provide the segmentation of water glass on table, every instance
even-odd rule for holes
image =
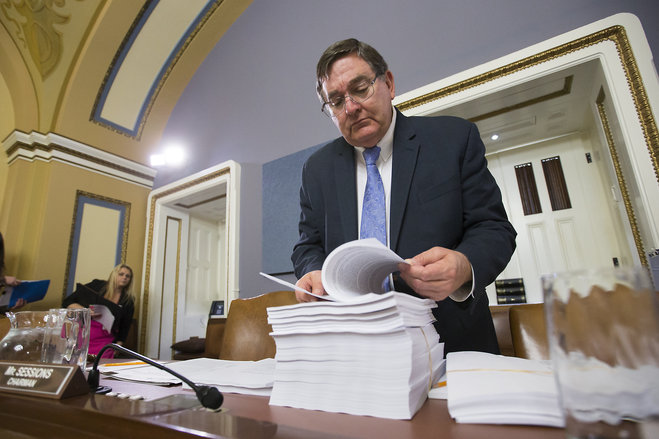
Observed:
[[[600,269],[550,274],[542,277],[551,358],[566,420],[566,433],[568,438],[648,438],[655,437],[659,415],[659,302],[645,267],[613,267]]]

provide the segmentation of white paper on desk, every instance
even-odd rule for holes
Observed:
[[[466,352],[448,353],[447,361],[448,410],[451,416],[461,423],[512,424],[564,427],[564,421],[554,376],[549,362],[510,357],[479,352]]]
[[[180,374],[196,384],[214,386],[225,392],[269,396],[274,380],[275,360],[271,358],[258,361],[233,361],[205,358],[198,358],[189,360],[172,362],[166,364],[168,368]],[[161,385],[180,384],[181,380],[166,372],[150,365],[103,366],[99,366],[99,371],[110,378]]]
[[[391,292],[380,294],[364,294],[348,302],[334,302],[320,301],[268,308],[268,321],[272,326],[273,332],[279,335],[292,334],[318,334],[318,325],[321,321],[325,332],[352,332],[375,333],[387,332],[406,327],[422,327],[436,320],[431,309],[437,306],[435,302],[429,299],[422,299],[403,293]]]
[[[169,364],[170,368],[197,384],[216,386],[219,390],[231,393],[256,394],[265,396],[269,395],[274,382],[275,366],[275,360],[271,358],[255,361],[234,361],[205,358],[198,358]]]
[[[305,359],[317,362],[319,367],[324,363],[332,365],[340,361],[346,361],[352,364],[361,363],[373,368],[378,368],[378,361],[386,361],[388,369],[400,365],[408,365],[411,357],[423,352],[427,355],[428,343],[432,346],[438,344],[438,336],[433,326],[429,325],[425,328],[403,328],[393,332],[373,333],[316,333],[311,341],[304,335],[297,334],[285,335],[273,334],[277,345],[277,367],[283,366],[282,361],[297,361]],[[346,338],[350,339],[350,344],[346,343]],[[442,349],[440,359],[443,355]]]
[[[432,349],[431,354],[432,370],[429,370],[428,352],[421,353],[420,361],[408,362],[407,366],[388,371],[388,364],[384,374],[381,366],[386,360],[380,359],[376,367],[359,367],[360,361],[342,367],[329,361],[313,362],[314,366],[325,365],[323,369],[315,372],[300,362],[292,362],[290,369],[281,367],[285,362],[277,361],[276,382],[270,401],[271,405],[302,408],[360,415],[374,416],[395,419],[411,419],[425,401],[427,397],[429,382],[437,380],[443,370],[443,345],[436,344]],[[372,373],[377,368],[378,374]]]
[[[433,399],[441,399],[446,400],[448,397],[448,389],[446,383],[446,375],[445,370],[443,374],[436,383],[434,383],[428,394],[428,398]]]
[[[133,362],[128,362],[123,365],[116,363],[110,366],[99,365],[98,369],[101,374],[114,379],[158,385],[171,385],[180,384],[181,380],[175,377],[169,373],[148,364],[140,364],[134,365]],[[167,364],[161,361],[160,364]]]

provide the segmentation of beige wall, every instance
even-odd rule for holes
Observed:
[[[0,217],[0,229],[5,237],[7,250],[6,261],[8,273],[23,279],[51,279],[51,284],[45,300],[28,305],[27,309],[43,309],[60,306],[65,285],[76,197],[76,191],[80,190],[130,203],[130,217],[128,225],[128,238],[125,262],[133,268],[135,277],[135,292],[139,292],[141,275],[146,216],[146,201],[149,189],[60,162],[52,162],[17,160],[9,166],[8,185],[12,190],[8,191]],[[108,267],[108,275],[112,267]]]

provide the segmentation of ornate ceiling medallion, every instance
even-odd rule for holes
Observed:
[[[22,45],[23,49],[27,49],[36,67],[44,80],[55,68],[61,59],[63,48],[62,33],[57,30],[55,25],[63,25],[69,22],[70,16],[61,14],[55,10],[56,7],[62,9],[65,5],[65,0],[18,1],[14,0],[0,3],[0,10],[8,22],[13,23],[13,29],[9,29],[17,45]]]

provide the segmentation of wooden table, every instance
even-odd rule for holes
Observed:
[[[564,429],[545,427],[458,424],[449,417],[446,400],[428,400],[411,421],[397,420],[270,406],[266,397],[231,394],[225,394],[224,403],[219,413],[200,408],[193,392],[179,387],[162,387],[103,379],[100,384],[111,386],[115,392],[144,396],[146,400],[136,401],[109,396],[92,394],[60,400],[55,400],[0,393],[0,437],[92,438],[155,438],[160,439],[190,437],[259,439],[264,438],[354,438],[439,439],[443,438],[486,439],[550,439],[565,438]]]

